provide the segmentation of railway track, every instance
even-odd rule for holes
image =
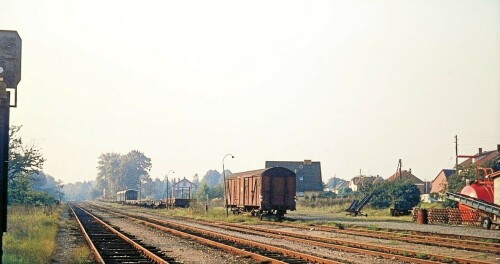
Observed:
[[[172,263],[178,263],[173,259],[168,257],[155,248],[142,245],[132,236],[124,234],[107,224],[89,212],[77,206],[70,204],[70,207],[77,220],[79,227],[91,249],[97,263],[159,263],[163,264]]]
[[[319,225],[307,226],[308,227],[293,224],[277,223],[270,223],[268,224],[279,226],[303,229],[309,229],[313,228],[316,230],[351,235],[368,237],[392,240],[429,245],[445,247],[491,253],[500,254],[500,242],[484,242],[484,238],[468,236],[450,235],[439,234],[427,232],[409,232],[400,230],[386,231],[379,231],[356,228],[346,228],[342,229],[330,226]],[[496,239],[489,239],[493,241],[499,241]]]
[[[435,254],[429,254],[390,247],[358,242],[349,242],[344,240],[306,235],[294,233],[267,229],[259,227],[227,223],[212,223],[204,221],[200,224],[209,225],[219,228],[224,229],[261,236],[270,237],[292,241],[299,243],[307,244],[341,251],[380,257],[394,260],[395,259],[408,262],[417,263],[435,263],[446,262],[479,264],[492,263],[484,261],[439,255]],[[135,215],[128,213],[124,213],[113,210],[116,214],[124,215],[130,218],[154,223],[155,225],[168,226],[183,226],[183,228],[190,228],[185,225],[179,224],[173,221],[167,220],[161,220],[149,217]],[[199,224],[201,221],[193,221]]]
[[[253,234],[258,234],[269,237],[274,237],[311,245],[319,246],[344,251],[382,257],[389,259],[398,259],[404,261],[409,261],[413,263],[430,263],[425,260],[435,260],[441,262],[445,262],[477,264],[490,263],[484,261],[452,257],[435,254],[430,254],[414,251],[397,249],[390,247],[371,244],[367,243],[353,242],[346,241],[342,239],[327,238],[301,234],[279,230],[271,230],[267,228],[231,223],[212,223],[204,221],[203,223],[215,227],[241,232],[247,232]]]
[[[291,250],[284,249],[266,244],[230,236],[207,230],[177,223],[144,217],[135,216],[135,215],[121,212],[107,208],[99,207],[93,205],[92,208],[99,210],[135,221],[139,221],[143,225],[180,237],[196,241],[207,246],[218,248],[227,251],[243,256],[248,257],[263,263],[283,264],[287,263],[300,264],[313,263],[336,264],[345,263],[339,261],[322,258]]]

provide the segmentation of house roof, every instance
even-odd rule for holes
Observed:
[[[496,150],[492,151],[483,151],[480,156],[479,153],[477,153],[473,156],[478,156],[474,158],[469,158],[459,164],[459,166],[467,166],[473,164],[475,164],[479,166],[483,165],[487,162],[495,158],[500,156],[500,153]]]
[[[327,181],[326,185],[331,188],[336,188],[334,187],[342,183],[343,182],[347,182],[343,179],[339,178],[334,177],[336,178],[331,178]]]
[[[336,184],[333,188],[334,190],[338,190],[345,187],[348,187],[348,182],[344,180],[345,181],[341,181]]]
[[[403,170],[401,173],[397,172],[385,180],[389,181],[402,180],[408,181],[412,183],[423,183],[423,181],[421,180],[410,172],[411,171]]]
[[[362,175],[360,176],[356,176],[351,179],[352,184],[357,185],[364,184],[368,184],[373,183],[376,179],[378,177],[372,176],[366,176]]]
[[[278,167],[283,167],[288,169],[296,173],[297,179],[297,192],[312,191],[322,191],[323,187],[320,162],[314,162],[310,160],[306,160],[302,161],[265,161],[265,168]]]
[[[444,175],[447,181],[448,179],[451,175],[455,173],[455,170],[451,169],[442,169],[431,182],[431,183],[435,181],[441,174],[445,174]]]

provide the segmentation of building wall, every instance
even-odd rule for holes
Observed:
[[[358,191],[358,185],[354,184],[352,179],[349,183],[349,186],[348,186],[353,192]]]
[[[430,191],[431,193],[436,192],[438,193],[443,191],[447,183],[447,180],[445,175],[443,171],[441,171],[437,177],[436,177],[432,183],[431,191]]]
[[[195,191],[196,193],[196,186],[192,183],[189,181],[185,179],[184,179],[179,182],[174,184],[173,187],[173,196],[174,198],[185,199],[192,199],[194,196]]]

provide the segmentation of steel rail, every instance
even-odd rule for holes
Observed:
[[[302,243],[311,244],[328,248],[333,248],[347,252],[351,252],[387,258],[388,259],[397,259],[405,261],[409,261],[415,263],[438,263],[432,260],[439,260],[443,262],[466,263],[485,264],[490,262],[446,256],[435,254],[430,254],[381,246],[370,244],[354,243],[343,240],[339,240],[331,238],[317,237],[281,231],[277,231],[237,224],[232,224],[224,222],[219,222],[216,224],[208,224],[207,221],[201,221],[205,224],[212,225],[216,227],[229,229],[234,228],[242,228],[242,229],[234,231],[250,233],[248,229],[255,229],[260,232],[260,235],[269,237],[271,232],[275,238],[286,239]],[[277,225],[299,228],[306,228],[301,226],[295,225],[279,224]],[[188,221],[201,222],[190,219]],[[154,221],[160,221],[162,220],[151,219]],[[437,246],[441,246],[439,243]]]
[[[90,248],[91,252],[94,257],[94,260],[98,262],[98,263],[105,264],[105,262],[104,260],[97,249],[87,233],[81,222],[79,218],[73,209],[72,205],[70,203],[69,206],[78,224],[79,228],[85,239]]]
[[[411,251],[360,243],[354,243],[341,240],[304,235],[281,231],[272,230],[256,227],[245,226],[237,224],[233,224],[224,222],[216,222],[212,223],[207,221],[197,221],[190,219],[185,219],[190,221],[212,226],[225,229],[231,229],[235,231],[255,234],[268,237],[273,237],[322,247],[339,250],[346,252],[355,253],[391,259],[396,259],[409,262],[421,264],[440,263],[440,262],[419,258],[415,256],[427,256],[436,260],[447,261],[451,260],[457,263],[486,264],[488,262],[477,262],[456,258],[432,254],[426,254],[419,252]],[[181,225],[170,221],[160,220],[150,217],[138,216],[128,213],[120,213],[116,214],[125,215],[128,217],[135,218],[168,225]]]
[[[359,253],[391,259],[398,259],[404,261],[409,261],[413,263],[440,263],[435,261],[420,258],[417,256],[425,256],[430,259],[437,260],[441,262],[452,261],[456,263],[484,264],[491,263],[489,262],[479,261],[475,260],[445,256],[441,255],[424,253],[408,250],[404,250],[370,244],[366,243],[352,242],[330,238],[299,234],[285,231],[271,230],[263,228],[238,224],[221,222],[213,223],[203,221],[203,224],[225,229],[229,229],[235,231],[251,233],[257,233],[264,236],[271,236],[276,238],[285,239],[302,243],[335,249],[347,252]]]
[[[346,229],[342,229],[320,225],[311,226],[307,227],[296,225],[280,223],[272,223],[273,225],[304,229],[315,228],[316,230],[332,232],[351,235],[358,235],[368,237],[379,238],[424,244],[442,246],[452,248],[462,249],[500,254],[500,244],[486,242],[466,240],[462,240],[454,238],[447,238],[439,236],[434,236],[430,235],[426,236],[411,234],[400,233],[381,231],[374,231],[359,229],[354,229],[350,228]]]
[[[304,260],[309,262],[327,264],[339,264],[344,263],[333,260],[323,258],[303,253],[285,249],[254,241],[250,241],[232,236],[226,235],[211,231],[186,225],[180,224],[174,222],[162,220],[141,216],[134,215],[129,213],[119,212],[106,208],[99,207],[100,209],[110,213],[126,217],[137,221],[138,220],[140,224],[170,233],[174,235],[195,240],[196,241],[206,245],[212,246],[245,256],[249,256],[257,260],[272,263],[288,263],[254,253],[231,246],[188,233],[186,232],[192,232],[219,239],[225,240],[255,248],[259,248],[263,250],[275,252],[290,257]]]
[[[290,237],[299,239],[303,243],[313,243],[317,242],[322,243],[326,243],[331,247],[342,246],[349,247],[354,247],[367,250],[374,250],[391,254],[383,257],[388,258],[394,258],[393,254],[396,254],[400,260],[423,263],[414,259],[421,259],[417,257],[426,255],[430,259],[442,261],[452,261],[456,263],[471,264],[485,264],[489,262],[446,256],[435,254],[425,253],[409,250],[398,249],[390,247],[375,245],[369,243],[351,242],[332,238],[328,238],[309,235],[298,234],[291,232],[275,230],[270,230],[265,228],[229,223],[225,223],[223,224],[231,227],[229,228],[241,229],[240,233],[247,229],[254,230],[261,233],[263,235],[269,236],[270,233],[277,237],[289,236]],[[407,259],[403,259],[400,257],[407,257],[410,256],[411,260]]]
[[[159,264],[167,264],[169,263],[152,252],[140,245],[112,227],[101,220],[91,213],[87,211],[83,208],[79,206],[76,206],[80,209],[86,213],[99,223],[101,225],[125,241],[152,261]]]

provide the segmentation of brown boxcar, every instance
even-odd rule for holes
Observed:
[[[227,177],[225,182],[227,207],[231,209],[234,213],[249,212],[253,215],[257,215],[262,219],[263,215],[275,216],[278,220],[282,219],[287,210],[296,210],[296,176],[294,172],[286,168],[280,167],[274,167],[265,169],[236,173]]]

